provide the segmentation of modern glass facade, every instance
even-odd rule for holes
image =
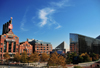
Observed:
[[[79,54],[87,52],[88,54],[93,53],[100,54],[100,40],[99,39],[95,39],[90,37],[87,37],[82,35],[70,33],[70,50],[71,52],[75,52]]]

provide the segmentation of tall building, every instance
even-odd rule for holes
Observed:
[[[17,37],[12,31],[12,27],[13,29],[12,24],[12,17],[10,21],[8,25],[8,21],[4,26],[3,24],[3,32],[1,36],[0,34],[0,60],[3,60],[4,58],[4,56],[5,52],[8,52],[10,56],[10,58],[13,58],[16,53],[17,52],[18,52],[19,38],[20,37]]]
[[[77,52],[75,53],[79,54],[87,52],[89,54],[93,53],[100,54],[100,40],[98,39],[93,38],[81,35],[72,33],[70,33],[70,51],[73,52]]]
[[[37,52],[39,54],[45,53],[50,54],[50,53],[52,50],[52,44],[48,42],[45,42],[41,40],[29,39],[26,40],[29,42],[32,46],[33,44],[33,52]]]

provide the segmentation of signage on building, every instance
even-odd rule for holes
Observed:
[[[6,34],[10,36],[16,36],[13,34]]]
[[[13,29],[12,23],[11,25],[10,23],[8,28],[10,29]]]
[[[16,41],[13,39],[6,39],[6,41]]]

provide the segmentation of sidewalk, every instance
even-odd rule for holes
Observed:
[[[74,68],[74,66],[80,66],[86,68],[86,67],[90,68],[90,66],[94,67],[98,64],[96,62],[100,61],[100,59],[97,61],[87,62],[76,64],[67,64],[66,67],[69,68]]]

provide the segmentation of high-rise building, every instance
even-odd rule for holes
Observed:
[[[75,53],[79,54],[87,52],[89,54],[93,53],[100,54],[100,40],[98,39],[93,38],[81,35],[72,33],[70,33],[70,41],[71,39],[70,44],[70,51],[73,52],[77,52]]]

